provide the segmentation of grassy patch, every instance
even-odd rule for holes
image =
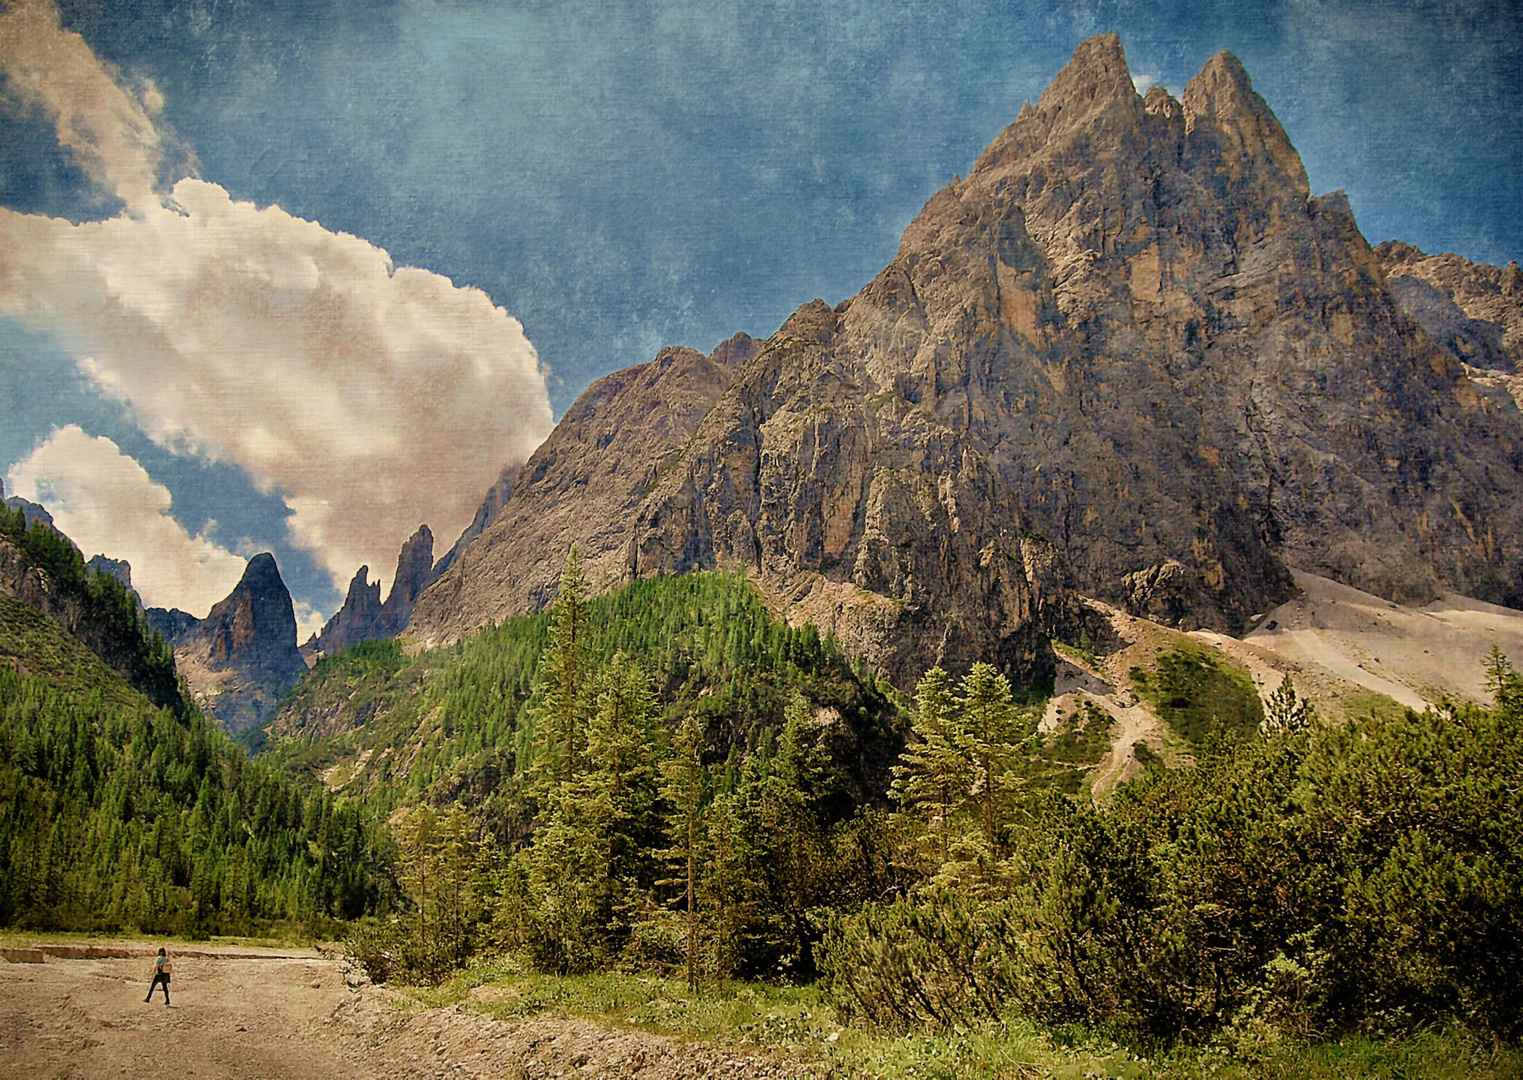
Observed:
[[[1098,669],[1099,661],[1093,642],[1086,633],[1081,633],[1079,641],[1075,646],[1053,639],[1051,643],[1054,653],[1086,669]]]
[[[1114,719],[1092,700],[1085,700],[1082,707],[1073,715],[1065,719],[1061,727],[1046,738],[1044,749],[1047,756],[1057,761],[1079,765],[1098,763],[1108,751],[1113,740]]]
[[[871,1080],[990,1080],[1006,1078],[1165,1080],[1330,1080],[1353,1077],[1501,1080],[1523,1074],[1523,1053],[1497,1049],[1461,1031],[1426,1031],[1400,1042],[1360,1037],[1319,1044],[1244,1035],[1206,1047],[1132,1047],[1092,1030],[1071,1026],[1050,1029],[1013,1017],[971,1028],[907,1033],[876,1032],[840,1023],[832,1006],[814,986],[792,987],[736,982],[690,994],[684,981],[618,973],[563,978],[533,973],[511,958],[498,958],[465,971],[436,989],[404,988],[419,1004],[441,1008],[461,1004],[498,1019],[517,1020],[540,1015],[582,1018],[612,1026],[744,1048],[766,1049],[829,1066],[833,1075]]]
[[[1318,710],[1326,709],[1331,713],[1335,713],[1334,719],[1351,720],[1374,716],[1382,720],[1400,719],[1406,712],[1406,706],[1383,694],[1358,687],[1355,691],[1342,693],[1334,702],[1317,702]]]
[[[1196,748],[1203,746],[1214,732],[1238,741],[1254,734],[1263,718],[1262,705],[1250,673],[1213,649],[1191,644],[1176,644],[1172,651],[1160,655],[1151,670],[1133,666],[1129,674],[1132,687],[1175,732]]]

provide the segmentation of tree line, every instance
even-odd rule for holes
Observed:
[[[301,785],[267,763],[250,759],[193,707],[183,716],[138,698],[72,691],[0,666],[0,924],[39,929],[137,929],[148,932],[245,933],[279,922],[300,925],[387,910],[396,899],[395,854],[385,827],[312,785]]]

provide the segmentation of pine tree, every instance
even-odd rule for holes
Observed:
[[[962,681],[957,714],[960,721],[961,733],[973,761],[974,773],[971,795],[976,803],[984,851],[990,859],[998,861],[1005,854],[1005,834],[1010,815],[1011,795],[1016,785],[1012,767],[1019,739],[1011,688],[1008,678],[986,663],[976,663]]]
[[[932,865],[928,869],[932,875],[951,861],[954,820],[971,790],[972,757],[957,724],[956,707],[948,674],[938,666],[925,673],[917,686],[916,705],[912,715],[912,739],[901,758],[902,764],[894,766],[891,795],[901,808],[894,819],[908,834],[911,844],[929,854]]]
[[[540,743],[535,767],[541,782],[570,782],[580,772],[586,739],[585,724],[593,698],[594,667],[589,646],[591,631],[586,600],[587,584],[579,551],[573,547],[569,552],[552,612],[548,646],[540,665],[543,696],[537,718]]]
[[[428,928],[427,913],[429,904],[438,827],[438,816],[431,806],[425,805],[414,809],[407,815],[403,828],[402,846],[411,863],[412,877],[417,889],[419,940],[426,946],[428,942]]]
[[[686,962],[688,987],[695,993],[698,987],[698,959],[699,953],[697,893],[706,792],[705,776],[702,760],[704,741],[702,728],[696,716],[688,714],[672,738],[672,755],[661,764],[661,795],[673,809],[667,825],[670,846],[662,855],[676,867],[680,877],[670,881],[684,888],[683,905],[686,929]]]
[[[1484,685],[1493,698],[1494,707],[1501,712],[1514,713],[1523,708],[1523,675],[1518,672],[1500,648],[1494,645],[1485,663],[1486,680]]]
[[[653,837],[656,768],[659,750],[655,703],[648,676],[639,664],[620,653],[615,655],[598,679],[597,706],[587,725],[586,772],[571,787],[571,798],[577,802],[587,840],[596,846],[602,857],[603,916],[611,924],[627,922],[630,898],[650,883],[649,852]]]
[[[1278,689],[1272,693],[1265,705],[1264,716],[1260,726],[1263,733],[1267,736],[1296,734],[1310,729],[1315,721],[1316,714],[1310,703],[1297,695],[1291,676],[1287,673]]]

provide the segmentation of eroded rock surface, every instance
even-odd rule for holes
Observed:
[[[547,602],[567,547],[581,546],[598,588],[653,574],[725,565],[747,572],[791,619],[816,621],[905,686],[929,664],[991,659],[1028,674],[1049,663],[1045,640],[1078,617],[1076,591],[1181,627],[1240,631],[1292,592],[1291,565],[1400,601],[1424,601],[1446,588],[1516,607],[1523,599],[1523,422],[1512,399],[1489,393],[1400,306],[1341,193],[1313,198],[1299,157],[1239,62],[1226,52],[1211,59],[1177,101],[1160,88],[1136,94],[1117,38],[1107,34],[1084,42],[1044,94],[993,141],[970,174],[936,193],[907,230],[895,260],[858,295],[832,309],[816,300],[731,365],[676,349],[591,387],[522,471],[510,503],[416,607],[412,633],[434,643]]]
[[[272,554],[262,553],[250,560],[240,581],[228,597],[213,606],[207,617],[181,636],[175,648],[176,663],[201,705],[231,732],[262,726],[273,714],[282,694],[292,686],[308,668],[297,649],[293,603]]]

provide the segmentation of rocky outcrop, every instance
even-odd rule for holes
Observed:
[[[86,571],[92,573],[104,573],[116,579],[130,592],[136,596],[131,579],[131,567],[129,562],[110,558],[102,554],[96,554],[86,564]]]
[[[595,382],[576,401],[547,440],[519,471],[510,498],[493,524],[463,550],[458,559],[418,601],[408,632],[421,628],[430,641],[452,638],[486,623],[534,609],[553,598],[566,553],[573,544],[583,549],[590,578],[601,589],[626,580],[624,552],[633,520],[648,491],[696,432],[699,422],[728,389],[738,370],[756,355],[762,344],[742,334],[728,340],[707,357],[687,348],[666,348],[651,362],[614,373]]]
[[[12,510],[20,510],[23,515],[25,522],[29,527],[34,521],[40,521],[49,526],[54,526],[54,521],[49,512],[41,505],[16,496],[5,497],[3,479],[0,479],[0,503]]]
[[[314,658],[335,653],[363,641],[388,639],[397,635],[406,627],[417,598],[437,577],[433,563],[433,537],[428,525],[422,525],[404,544],[400,552],[391,591],[384,604],[380,598],[381,584],[368,582],[369,566],[362,566],[351,581],[344,604],[303,651]]]
[[[147,608],[145,614],[149,627],[160,634],[170,646],[175,646],[200,624],[201,620],[189,613],[177,608]]]
[[[546,602],[568,545],[582,546],[595,586],[715,565],[745,570],[788,615],[833,630],[905,686],[929,663],[991,658],[1018,672],[1042,667],[1047,637],[1074,616],[1073,590],[1179,625],[1239,632],[1292,591],[1291,565],[1397,600],[1426,599],[1443,587],[1517,606],[1523,591],[1523,424],[1515,404],[1481,392],[1462,366],[1401,309],[1341,193],[1312,198],[1300,158],[1235,57],[1216,55],[1176,100],[1160,87],[1139,98],[1114,35],[1087,40],[1044,94],[993,141],[968,175],[935,194],[907,230],[895,260],[859,294],[834,308],[810,303],[721,380],[698,366],[656,382],[648,365],[611,376],[588,391],[522,471],[511,502],[416,607],[411,633],[432,642]],[[649,438],[637,425],[684,393],[686,423]]]
[[[272,554],[262,553],[250,560],[241,580],[227,598],[214,605],[207,617],[179,639],[175,652],[177,662],[199,703],[226,729],[234,733],[262,725],[273,715],[280,698],[308,670],[296,646],[296,625],[292,601]]]
[[[1523,274],[1515,260],[1505,269],[1469,261],[1451,253],[1429,256],[1413,246],[1390,240],[1374,249],[1386,272],[1389,287],[1404,310],[1421,325],[1433,341],[1464,365],[1469,378],[1479,386],[1523,406]]]
[[[1410,245],[1390,240],[1373,249],[1385,270],[1390,288],[1402,307],[1422,325],[1434,342],[1475,368],[1511,374],[1523,372],[1523,274],[1515,260],[1504,268],[1475,263],[1451,253],[1430,256]]]
[[[392,588],[383,609],[383,622],[386,636],[394,636],[406,627],[418,597],[435,579],[433,556],[433,535],[425,523],[404,544],[400,551]]]
[[[381,582],[368,582],[369,566],[361,566],[349,585],[344,604],[323,627],[316,639],[305,648],[316,656],[330,655],[360,642],[384,637],[384,607],[381,597]]]

